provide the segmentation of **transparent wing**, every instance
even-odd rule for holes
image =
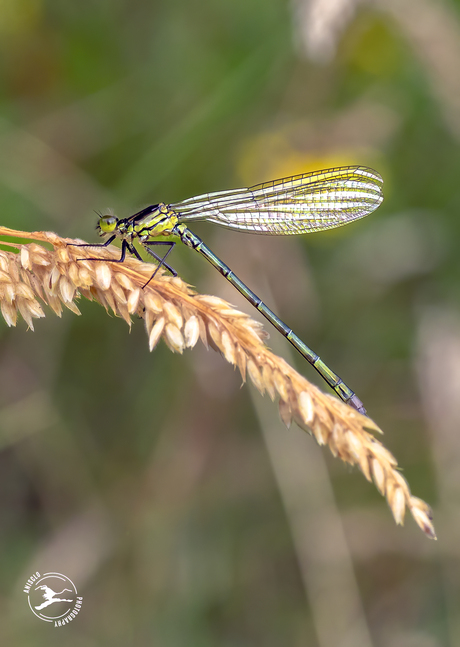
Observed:
[[[229,228],[253,232],[280,235],[307,233],[340,226],[367,215],[376,209],[381,203],[383,199],[382,187],[383,181],[380,175],[370,168],[355,166],[346,166],[297,175],[256,185],[248,188],[205,194],[170,205],[178,217],[179,222],[198,220],[207,220]]]

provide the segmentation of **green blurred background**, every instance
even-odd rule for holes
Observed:
[[[298,238],[276,238],[238,234],[200,223],[194,229],[355,390],[385,432],[384,443],[395,454],[414,493],[433,505],[439,542],[428,541],[409,517],[404,528],[396,527],[384,500],[357,470],[348,469],[294,426],[288,432],[279,421],[276,404],[260,397],[218,354],[199,346],[179,357],[160,344],[150,355],[142,322],[136,319],[131,330],[94,303],[81,301],[81,318],[67,311],[60,320],[49,309],[32,334],[22,320],[15,330],[0,323],[0,643],[7,645],[158,645],[163,647],[332,646],[432,647],[460,644],[459,488],[460,440],[460,167],[460,1],[248,0],[96,0],[88,3],[65,0],[1,0],[0,5],[0,224],[18,229],[47,230],[96,242],[96,209],[125,216],[150,203],[165,202],[339,164],[364,164],[375,168],[385,177],[385,203],[374,215],[342,229]],[[30,574],[58,571],[72,578],[84,600],[80,614],[68,627],[56,629],[32,615],[22,589]],[[198,255],[178,244],[171,261],[182,277],[202,292],[221,296],[254,316],[249,305]],[[300,372],[326,390],[314,371],[299,357],[290,357]],[[270,347],[289,359],[288,344],[270,329]]]

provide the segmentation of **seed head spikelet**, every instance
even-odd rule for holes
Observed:
[[[333,396],[325,394],[299,374],[285,361],[271,352],[264,342],[266,335],[261,325],[220,298],[198,294],[180,278],[165,275],[161,269],[143,290],[152,273],[152,265],[128,257],[123,263],[94,261],[95,247],[74,247],[84,241],[64,239],[51,232],[23,232],[0,227],[0,235],[49,243],[53,249],[49,250],[35,242],[24,244],[2,241],[2,246],[15,248],[16,252],[0,251],[0,308],[7,325],[16,326],[18,311],[33,331],[33,319],[45,316],[40,302],[47,304],[60,317],[64,306],[76,314],[80,314],[75,302],[79,295],[98,302],[131,325],[131,315],[135,314],[144,319],[150,351],[154,349],[161,337],[172,351],[182,353],[184,349],[194,347],[199,338],[206,345],[219,350],[227,361],[239,369],[244,382],[247,375],[261,394],[267,393],[273,401],[278,395],[281,420],[288,426],[294,421],[313,436],[320,445],[328,445],[333,455],[352,465],[358,465],[367,480],[373,481],[387,501],[397,524],[403,524],[406,505],[427,537],[436,538],[429,505],[411,494],[407,482],[398,470],[397,461],[373,434],[382,432],[373,421]],[[119,259],[119,251],[116,247],[97,248],[97,257],[109,261]]]

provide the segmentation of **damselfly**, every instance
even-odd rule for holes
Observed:
[[[105,215],[99,218],[98,229],[101,236],[110,236],[106,242],[96,246],[107,246],[117,237],[122,240],[121,255],[117,262],[123,262],[127,251],[141,260],[140,255],[133,243],[137,239],[159,263],[147,285],[162,265],[175,276],[176,272],[167,264],[166,259],[175,245],[175,241],[157,241],[158,237],[168,236],[180,239],[184,244],[201,253],[296,349],[320,374],[342,400],[362,413],[366,413],[363,404],[352,390],[280,319],[185,224],[194,221],[205,220],[231,229],[263,234],[284,235],[308,233],[345,225],[374,211],[383,201],[381,176],[372,169],[358,166],[346,166],[297,175],[256,185],[252,187],[205,194],[168,205],[161,203],[150,206],[127,218],[119,219],[112,215]],[[161,257],[152,248],[159,246],[168,246],[166,253]]]

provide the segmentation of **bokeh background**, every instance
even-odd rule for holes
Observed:
[[[88,3],[65,0],[1,0],[0,7],[0,224],[17,229],[44,230],[95,241],[96,210],[125,216],[152,202],[165,202],[339,164],[363,164],[376,168],[385,179],[385,203],[373,216],[341,229],[299,238],[275,238],[237,234],[201,223],[195,231],[353,387],[385,432],[384,443],[395,454],[414,493],[433,505],[439,540],[431,543],[409,518],[404,528],[396,527],[384,500],[357,470],[348,469],[294,426],[288,432],[279,420],[276,405],[260,397],[218,354],[198,346],[182,356],[172,354],[162,342],[150,355],[142,322],[134,320],[131,332],[123,321],[110,317],[95,303],[81,301],[81,318],[67,311],[60,320],[49,311],[31,333],[22,320],[14,330],[0,323],[0,643],[7,645],[131,645],[188,646],[435,647],[460,643],[460,253],[460,1],[449,0],[230,0],[98,0]],[[82,611],[72,624],[59,630],[37,619],[28,609],[23,583],[36,571],[59,571],[73,580],[84,599]],[[251,307],[198,255],[178,244],[171,261],[182,277],[202,292],[219,295],[250,313]],[[315,372],[271,330],[270,346],[325,390]]]

